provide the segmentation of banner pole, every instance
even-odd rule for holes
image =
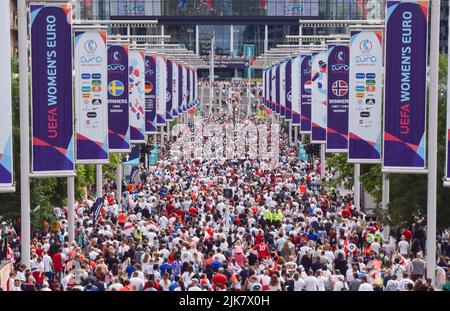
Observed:
[[[439,66],[440,20],[440,1],[432,0],[431,3],[430,53],[430,76],[429,99],[428,126],[428,167],[427,208],[427,240],[426,238],[427,277],[431,279],[433,284],[435,284],[436,254],[436,216],[437,202],[436,198],[437,186],[437,130],[438,118]]]
[[[382,173],[382,210],[386,212],[389,208],[390,196],[390,186],[389,175],[386,173]],[[383,231],[383,238],[385,242],[389,242],[389,233],[390,229],[389,224],[384,224]]]
[[[29,176],[30,170],[29,122],[29,105],[28,100],[29,96],[28,87],[28,59],[27,36],[27,15],[26,0],[19,0],[17,9],[18,19],[19,66],[20,113],[20,149],[21,153],[20,162],[21,214],[21,261],[28,269],[30,266],[30,205],[30,180]]]
[[[325,144],[321,144],[320,157],[320,162],[321,168],[320,172],[321,178],[324,178],[325,176],[326,165],[325,162]]]
[[[354,207],[358,212],[361,210],[360,201],[361,190],[360,175],[360,164],[356,163],[358,164],[354,164]]]
[[[67,197],[68,195],[67,201],[68,229],[68,233],[69,243],[75,240],[75,221],[74,212],[75,190],[75,177],[67,177]]]
[[[288,121],[288,127],[289,139],[289,143],[292,143],[293,141],[292,128],[291,121]]]
[[[102,176],[102,164],[97,164],[96,167],[96,196],[97,198],[101,198],[103,197],[103,193],[102,189],[103,185]]]

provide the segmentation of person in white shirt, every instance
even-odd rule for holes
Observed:
[[[305,282],[300,276],[298,272],[295,272],[293,277],[294,279],[294,291],[303,291],[305,286]]]
[[[408,273],[404,273],[403,276],[403,277],[398,283],[398,291],[408,291],[408,284],[412,284],[410,285],[414,286],[414,282],[410,279],[408,277]]]
[[[367,278],[367,276],[362,276],[362,282],[359,287],[358,291],[373,291],[373,287],[372,285],[368,283]]]
[[[142,278],[140,277],[139,276],[138,272],[135,271],[130,279],[130,285],[134,285],[137,289],[138,291],[142,291],[144,288],[145,284]]]
[[[409,242],[405,240],[405,236],[403,235],[402,234],[401,240],[398,244],[398,250],[401,255],[405,257],[408,255],[409,251]]]
[[[306,277],[304,281],[305,285],[304,289],[306,290],[304,291],[318,291],[318,283],[317,278],[313,276],[313,272],[311,269],[308,273],[308,277]]]
[[[198,280],[196,279],[192,279],[192,281],[191,285],[188,289],[188,291],[202,291],[202,290],[198,285]]]

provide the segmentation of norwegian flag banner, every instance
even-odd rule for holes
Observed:
[[[334,43],[328,45],[328,81],[327,104],[327,128],[326,151],[338,153],[341,152],[347,152],[348,148],[348,126],[349,88],[349,43]]]

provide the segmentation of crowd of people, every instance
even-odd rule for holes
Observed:
[[[450,277],[447,244],[442,248],[436,273],[436,285],[432,285],[426,270],[423,219],[417,217],[412,227],[401,228],[398,238],[385,239],[382,224],[354,209],[352,193],[344,194],[338,189],[326,187],[327,181],[332,175],[320,176],[320,159],[312,155],[308,161],[299,161],[297,146],[289,143],[286,133],[281,131],[279,145],[281,150],[276,167],[270,168],[257,158],[238,159],[174,157],[181,145],[189,143],[189,136],[179,135],[177,145],[171,139],[162,150],[157,165],[146,168],[141,164],[140,181],[123,187],[123,197],[117,198],[114,184],[105,183],[104,204],[98,217],[94,219],[92,208],[96,199],[91,195],[76,204],[76,228],[74,241],[68,241],[66,212],[62,211],[58,215],[61,229],[33,232],[31,250],[31,267],[21,264],[18,245],[9,239],[14,269],[7,280],[6,291],[311,291],[421,291],[450,290]],[[207,123],[220,125],[227,119],[208,117]]]

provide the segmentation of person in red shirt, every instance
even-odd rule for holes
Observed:
[[[214,288],[219,285],[221,289],[226,289],[227,287],[227,277],[223,274],[224,270],[223,268],[219,268],[217,274],[216,272],[212,279],[213,286]]]
[[[263,241],[262,241],[256,245],[252,248],[257,251],[258,255],[258,259],[263,259],[269,257],[269,249],[267,244]]]
[[[342,211],[342,217],[346,218],[350,218],[351,214],[349,210],[346,208],[345,207]]]
[[[301,195],[305,195],[306,193],[306,186],[303,184],[301,184],[300,187],[300,193]]]
[[[61,280],[61,276],[63,269],[63,261],[62,254],[62,250],[61,248],[57,250],[59,251],[53,255],[52,259],[54,271],[59,282]]]
[[[258,244],[264,239],[264,235],[261,230],[260,232],[259,230],[258,234],[255,235],[255,239],[257,245]]]
[[[411,239],[411,235],[412,235],[411,231],[407,228],[405,229],[404,229],[402,233],[405,237],[406,242],[407,241],[410,241]]]

